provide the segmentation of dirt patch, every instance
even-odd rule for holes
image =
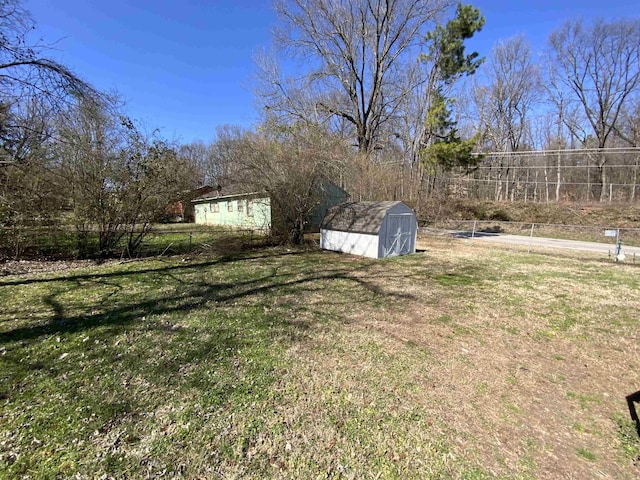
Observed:
[[[41,260],[7,260],[0,263],[0,276],[19,275],[38,273],[58,272],[88,267],[108,263],[117,263],[116,260],[105,262],[98,262],[94,260],[57,260],[53,261]]]

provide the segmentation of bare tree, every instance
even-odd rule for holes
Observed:
[[[344,164],[350,155],[349,148],[343,140],[316,126],[310,126],[303,123],[288,127],[277,124],[262,124],[259,133],[245,132],[236,137],[237,168],[233,176],[236,183],[251,191],[261,191],[269,194],[271,204],[272,220],[271,229],[274,234],[286,238],[290,243],[298,244],[302,242],[306,222],[315,207],[320,203],[327,180],[335,180],[344,169]]]
[[[154,224],[161,219],[168,204],[189,187],[191,179],[190,169],[186,161],[178,156],[174,147],[155,133],[145,134],[128,118],[121,115],[117,108],[91,102],[80,102],[79,106],[71,108],[60,119],[57,126],[59,139],[55,145],[54,153],[59,163],[59,173],[64,179],[65,191],[71,203],[73,217],[79,236],[80,255],[88,253],[86,241],[96,230],[99,238],[99,253],[103,256],[111,254],[124,241],[128,254],[133,255]]]
[[[0,165],[20,160],[20,144],[31,135],[41,135],[42,132],[29,123],[22,123],[25,117],[15,112],[36,101],[47,116],[60,111],[65,103],[79,98],[99,100],[100,96],[91,85],[81,79],[67,67],[44,56],[49,46],[30,39],[35,28],[35,24],[28,11],[23,8],[21,0],[2,0],[0,4],[0,107],[4,113],[0,117],[0,141],[3,155],[0,159]]]
[[[6,142],[1,146],[5,148],[4,155],[21,160],[0,166],[0,228],[22,229],[31,229],[35,226],[55,225],[67,203],[60,177],[56,173],[56,160],[51,154],[51,124],[42,111],[42,106],[35,98],[31,101],[22,105],[20,109],[15,108],[11,115],[12,121],[29,127],[29,132],[23,135],[15,135],[15,130],[10,136],[12,143]],[[17,232],[13,237],[18,240]]]
[[[51,120],[70,104],[79,100],[101,103],[102,97],[88,84],[63,65],[44,56],[49,46],[30,40],[34,30],[34,22],[19,0],[1,0],[0,5],[0,225],[23,226],[33,225],[36,220],[40,224],[51,223],[65,203],[59,185],[49,148],[55,131]]]
[[[290,0],[276,2],[276,11],[285,27],[276,33],[279,45],[305,62],[305,74],[294,81],[283,79],[275,64],[264,62],[262,70],[270,80],[264,83],[260,94],[266,105],[276,114],[286,112],[301,121],[315,115],[325,121],[338,117],[351,125],[358,149],[368,155],[384,144],[384,129],[399,115],[404,99],[415,87],[426,79],[417,73],[418,46],[429,27],[453,4],[447,0]]]
[[[616,135],[626,144],[636,148],[640,147],[640,98],[636,97],[633,102],[629,102],[622,110],[621,115],[622,121],[616,127]],[[631,172],[632,186],[629,200],[634,201],[636,197],[637,186],[640,168],[640,152],[636,152],[634,156],[633,166]]]
[[[475,84],[472,89],[472,97],[479,123],[484,147],[491,151],[512,152],[519,151],[530,135],[531,126],[530,122],[533,110],[540,102],[540,85],[538,67],[533,60],[530,48],[523,36],[517,36],[497,44],[492,51],[489,63],[486,84]],[[501,155],[496,170],[497,177],[495,199],[499,200],[509,197],[514,198],[520,185],[519,180],[513,168],[518,161],[508,155]]]
[[[224,185],[230,181],[242,164],[242,140],[246,135],[246,130],[238,125],[231,125],[225,124],[216,128],[216,134],[214,142],[208,146],[208,156],[207,171],[208,177],[213,185]]]
[[[552,33],[549,39],[550,47],[550,97],[559,109],[564,109],[569,113],[562,116],[563,120],[574,136],[584,145],[592,136],[598,149],[605,149],[619,125],[622,109],[631,98],[637,95],[640,82],[640,19],[614,21],[609,23],[600,20],[586,27],[581,20],[571,21]],[[606,195],[607,173],[606,169],[607,157],[604,151],[594,159],[600,174],[600,201],[604,200]]]
[[[487,75],[489,82],[485,90],[481,89],[475,97],[477,103],[483,106],[482,111],[483,128],[486,136],[490,139],[494,149],[500,151],[518,151],[525,140],[530,114],[540,100],[540,85],[538,67],[533,61],[531,51],[528,44],[523,36],[517,36],[497,44],[492,51]]]
[[[621,111],[621,121],[615,127],[616,136],[625,144],[634,147],[640,147],[640,95],[636,95],[633,99],[625,104]]]
[[[201,141],[196,141],[191,143],[180,145],[177,152],[179,158],[188,166],[188,170],[191,175],[191,180],[189,184],[190,189],[194,189],[202,186],[208,183],[208,166],[210,162],[209,157],[209,146]]]

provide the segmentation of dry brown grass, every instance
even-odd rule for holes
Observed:
[[[394,476],[460,478],[502,477],[507,478],[637,478],[640,473],[638,459],[623,457],[617,418],[627,415],[625,396],[640,388],[637,365],[640,360],[637,267],[604,263],[595,256],[577,260],[557,254],[528,256],[523,250],[481,246],[467,242],[428,239],[420,245],[427,250],[410,261],[396,260],[381,262],[350,274],[373,287],[387,299],[335,307],[347,320],[337,328],[316,328],[308,341],[289,350],[292,368],[279,382],[282,398],[273,420],[284,427],[283,443],[296,451],[281,450],[282,458],[296,458],[295,465],[323,464],[327,473],[350,472],[357,478],[368,476],[364,468],[374,458],[385,458],[395,465]],[[375,448],[368,460],[353,439],[361,436]],[[311,305],[328,301],[324,296],[300,300]],[[293,472],[284,464],[281,476],[288,477]],[[279,451],[275,444],[261,446],[271,452]],[[336,459],[357,458],[346,466]]]

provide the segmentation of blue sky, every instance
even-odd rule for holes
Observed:
[[[37,33],[47,43],[57,43],[49,55],[65,64],[100,89],[117,90],[126,102],[129,115],[151,127],[159,127],[166,137],[184,142],[213,140],[216,125],[237,124],[250,127],[258,120],[250,84],[254,69],[252,57],[260,47],[269,47],[276,20],[269,0],[24,0],[38,26]],[[598,17],[609,19],[639,15],[640,0],[615,1],[591,0],[543,0],[537,1],[507,0],[477,0],[472,2],[486,17],[485,27],[469,46],[486,56],[497,41],[525,33],[535,51],[540,51],[549,33],[568,19],[581,17],[587,20]]]

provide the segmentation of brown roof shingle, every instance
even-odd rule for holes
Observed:
[[[252,196],[261,192],[252,191],[240,185],[233,184],[223,186],[219,186],[204,194],[193,199],[192,202],[199,202],[228,197],[237,197]]]

